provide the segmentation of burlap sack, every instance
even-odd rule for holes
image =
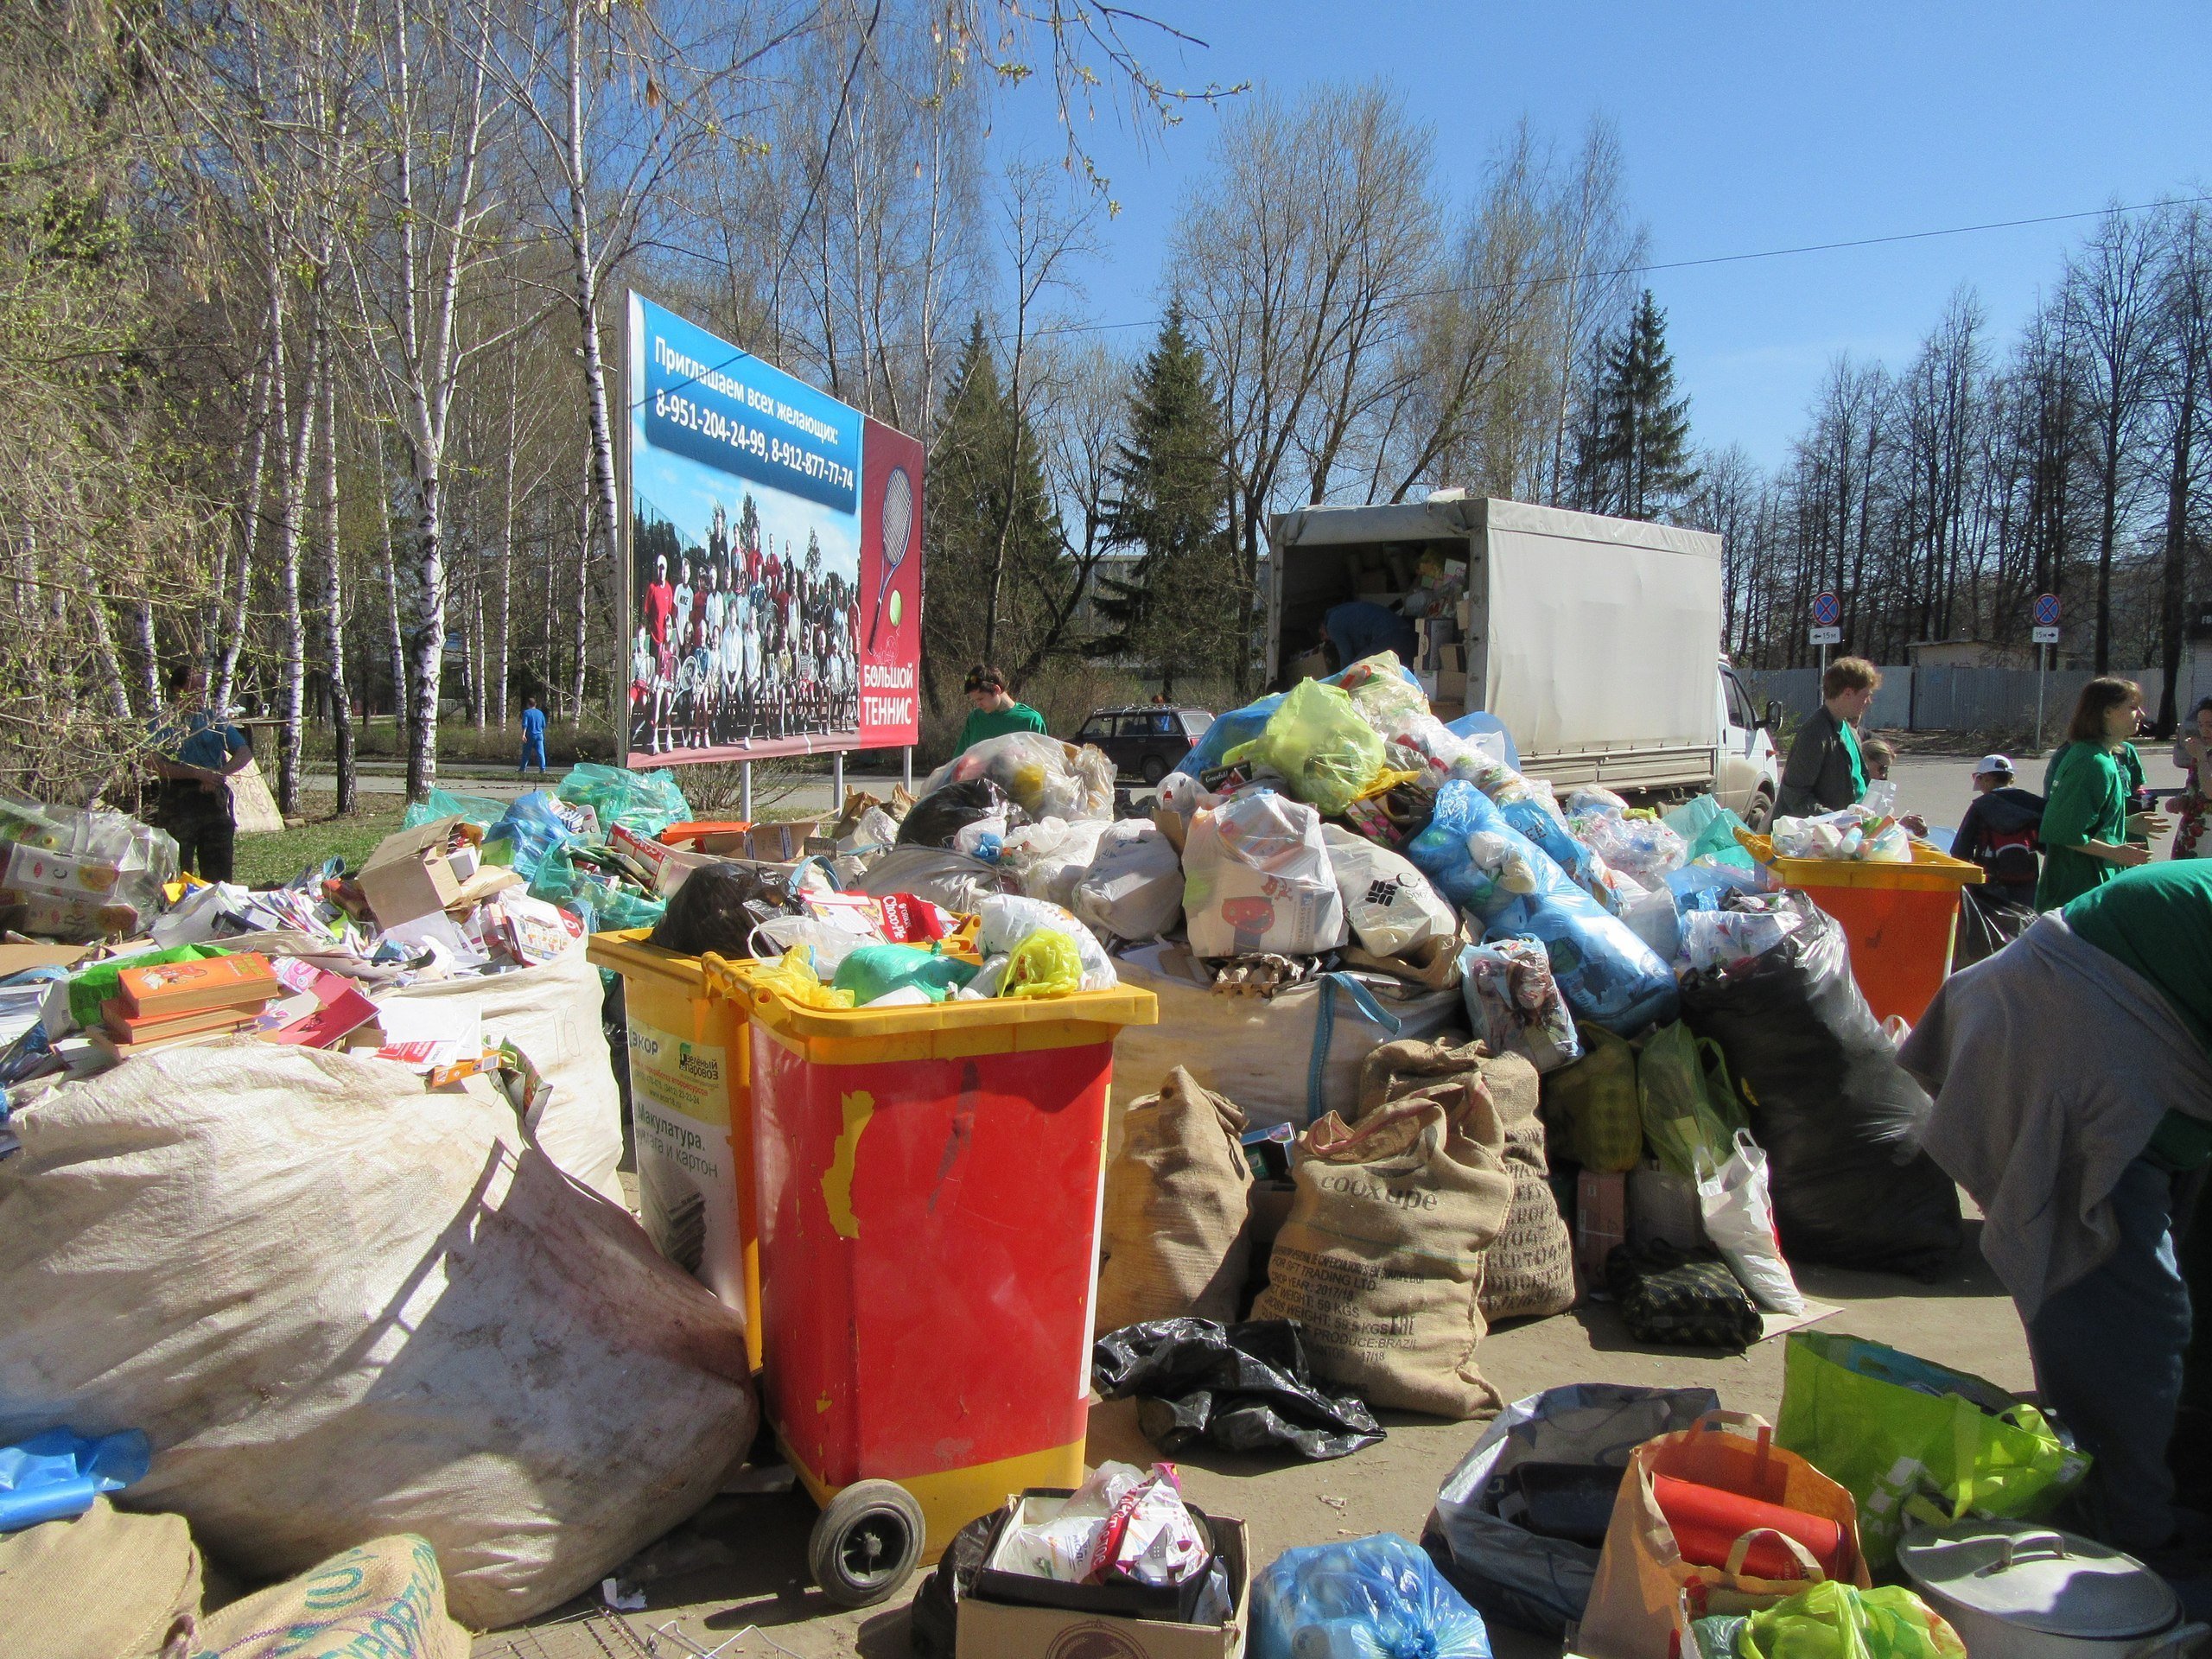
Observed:
[[[0,1536],[0,1659],[163,1659],[198,1650],[192,1636],[202,1587],[201,1560],[183,1517],[173,1515],[138,1515],[118,1511],[101,1496],[85,1514]]]
[[[1479,1075],[1505,1134],[1505,1160],[1513,1180],[1513,1196],[1504,1227],[1484,1254],[1479,1294],[1480,1310],[1487,1321],[1553,1315],[1573,1306],[1576,1294],[1572,1237],[1549,1184],[1544,1127],[1539,1114],[1539,1077],[1532,1062],[1519,1054],[1493,1055],[1480,1043],[1459,1046],[1403,1040],[1382,1046],[1368,1057],[1362,1077],[1360,1115],[1435,1078],[1472,1070]]]
[[[1247,1224],[1250,1176],[1237,1141],[1246,1116],[1234,1103],[1205,1089],[1180,1065],[1169,1073],[1159,1094],[1134,1102],[1124,1116],[1122,1145],[1106,1178],[1103,1245],[1107,1259],[1099,1278],[1096,1329],[1100,1334],[1141,1321],[1188,1316],[1228,1324],[1236,1322],[1250,1254]]]
[[[201,1620],[194,1658],[209,1654],[229,1659],[352,1659],[372,1653],[383,1659],[467,1659],[472,1644],[468,1633],[448,1616],[443,1582],[435,1549],[419,1535],[395,1535],[342,1552],[303,1574],[233,1603]]]
[[[1462,1071],[1383,1104],[1353,1127],[1332,1112],[1301,1135],[1293,1207],[1270,1255],[1269,1285],[1255,1304],[1254,1317],[1299,1319],[1315,1373],[1373,1404],[1459,1420],[1493,1414],[1503,1402],[1474,1364],[1474,1351],[1486,1327],[1478,1301],[1484,1253],[1503,1226],[1513,1195],[1502,1125],[1478,1074]]]

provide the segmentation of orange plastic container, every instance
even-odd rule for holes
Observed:
[[[1949,971],[1961,888],[1986,880],[1980,866],[1950,857],[1924,842],[1914,842],[1911,864],[1773,858],[1768,867],[1788,887],[1802,891],[1843,926],[1855,977],[1875,1017],[1918,1022]]]
[[[1081,1484],[1087,1424],[1090,1349],[1113,1041],[1122,1027],[1156,1020],[1156,1000],[1136,988],[849,1012],[803,1007],[758,983],[751,990],[750,1087],[756,1144],[766,1410],[794,1470],[824,1510],[810,1556],[818,1583],[848,1605],[890,1593],[884,1565],[902,1541],[881,1487],[893,1482],[926,1537],[912,1539],[921,1560],[935,1557],[960,1528],[1027,1487]]]

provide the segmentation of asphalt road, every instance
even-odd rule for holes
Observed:
[[[1899,756],[1891,775],[1897,784],[1899,804],[1904,811],[1920,813],[1929,825],[1930,837],[1939,848],[1948,851],[1953,831],[1974,796],[1973,774],[1977,758],[1962,756]],[[2149,787],[2159,790],[2177,788],[2183,776],[2170,758],[2170,745],[2146,740],[2138,744]],[[2041,793],[2045,761],[2041,758],[2014,757],[2018,785]],[[2152,846],[2153,854],[2164,855],[2171,842],[2171,835],[2157,838]]]

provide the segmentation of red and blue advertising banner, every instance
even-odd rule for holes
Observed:
[[[624,611],[626,760],[634,767],[912,745],[918,739],[922,445],[633,293],[628,298],[626,445],[630,555]]]

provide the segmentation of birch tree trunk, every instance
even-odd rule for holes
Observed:
[[[309,308],[308,350],[296,434],[289,428],[286,389],[279,378],[273,393],[272,409],[279,433],[284,475],[277,528],[278,581],[283,632],[283,674],[279,690],[278,772],[275,798],[281,816],[298,816],[306,650],[301,592],[301,542],[308,481],[316,440],[316,419],[321,406],[325,332],[321,318],[322,301],[319,294]]]
[[[335,373],[327,340],[322,353],[327,368],[319,381],[321,410],[317,429],[321,454],[317,512],[318,529],[324,556],[320,613],[334,750],[336,813],[343,817],[356,810],[358,790],[356,755],[344,650],[344,596],[340,525],[340,496],[335,435]],[[327,331],[327,316],[321,325]]]

